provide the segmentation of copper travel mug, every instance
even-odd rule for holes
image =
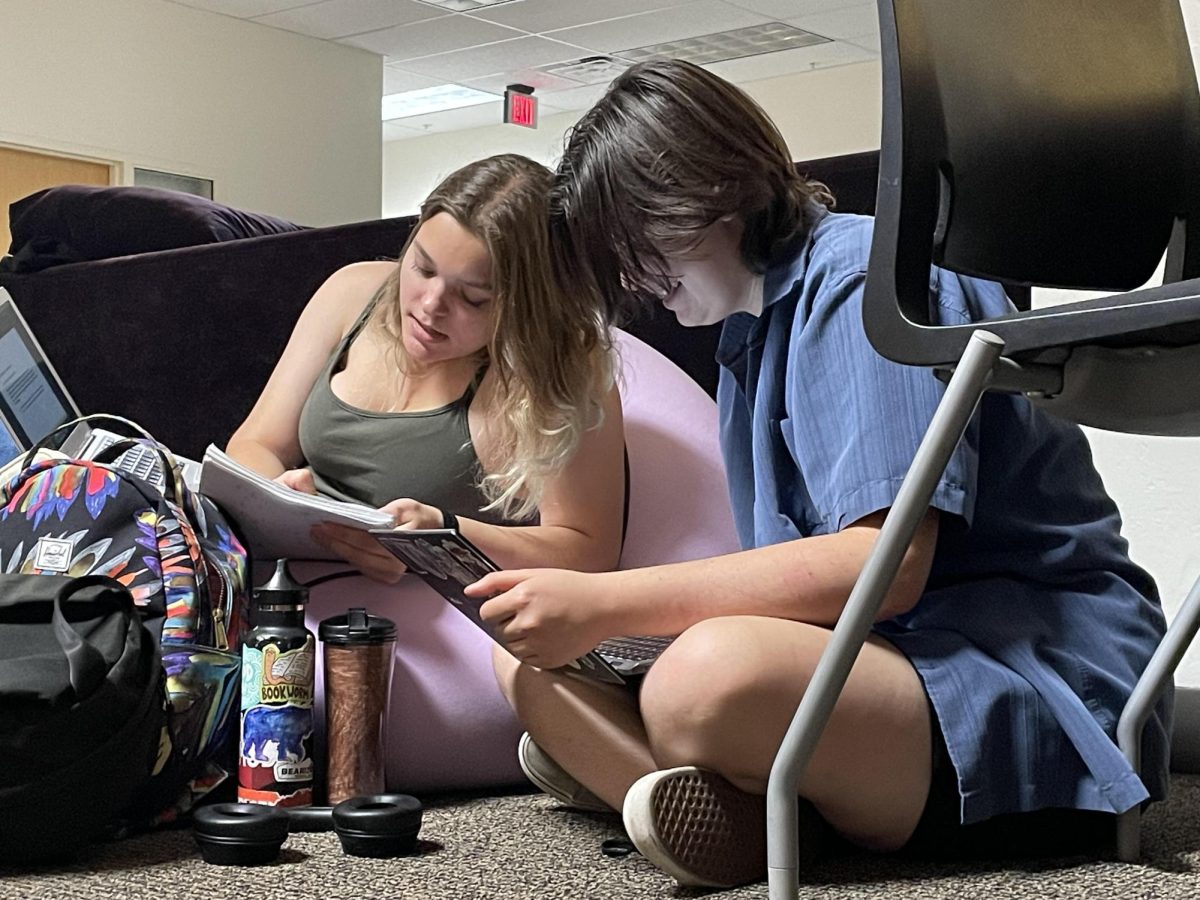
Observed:
[[[395,624],[386,618],[370,615],[362,608],[350,608],[346,614],[325,619],[318,625],[318,634],[323,646],[327,753],[327,803],[332,806],[352,797],[385,792],[385,738],[390,689],[394,664]]]

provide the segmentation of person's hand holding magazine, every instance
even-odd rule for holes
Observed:
[[[382,546],[369,532],[333,523],[326,523],[313,528],[313,538],[357,568],[366,576],[384,583],[396,583],[407,570],[404,564]],[[442,510],[409,498],[401,498],[384,505],[379,510],[392,516],[396,528],[406,530],[440,527],[443,521]]]

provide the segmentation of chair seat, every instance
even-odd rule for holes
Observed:
[[[912,340],[915,325],[904,319],[893,301],[886,311],[875,310],[876,319],[867,319],[868,334],[879,351],[892,360],[909,365],[938,366],[958,362],[973,332],[982,328],[1000,337],[1005,343],[1004,356],[1015,359],[1034,350],[1042,361],[1053,358],[1056,349],[1091,343],[1113,348],[1136,347],[1169,347],[1200,343],[1200,279],[1192,279],[1125,293],[1018,311],[982,322],[959,325],[924,327],[921,340]],[[881,289],[868,281],[868,293]]]
[[[1030,394],[1034,404],[1059,417],[1095,428],[1126,433],[1183,437],[1200,435],[1200,407],[1196,402],[1196,376],[1200,371],[1200,345],[1200,340],[1188,346],[1173,347],[1154,344],[1121,347],[1085,346],[1073,349],[1061,370],[1061,388],[1054,396],[1040,397]]]

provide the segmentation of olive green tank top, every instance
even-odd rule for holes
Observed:
[[[496,511],[480,512],[486,501],[478,483],[482,470],[471,441],[468,423],[468,409],[476,391],[473,383],[460,398],[440,408],[410,412],[378,412],[360,409],[338,399],[331,387],[332,376],[343,368],[349,347],[361,331],[383,292],[379,291],[340,342],[317,379],[303,407],[299,424],[299,443],[307,465],[312,469],[317,490],[322,494],[379,507],[397,498],[411,498],[454,514],[492,523],[504,522]]]

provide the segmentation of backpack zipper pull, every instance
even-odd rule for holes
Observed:
[[[214,630],[214,643],[217,649],[222,650],[229,650],[229,645],[227,631],[224,619],[224,610],[217,605],[214,604],[212,618]]]

